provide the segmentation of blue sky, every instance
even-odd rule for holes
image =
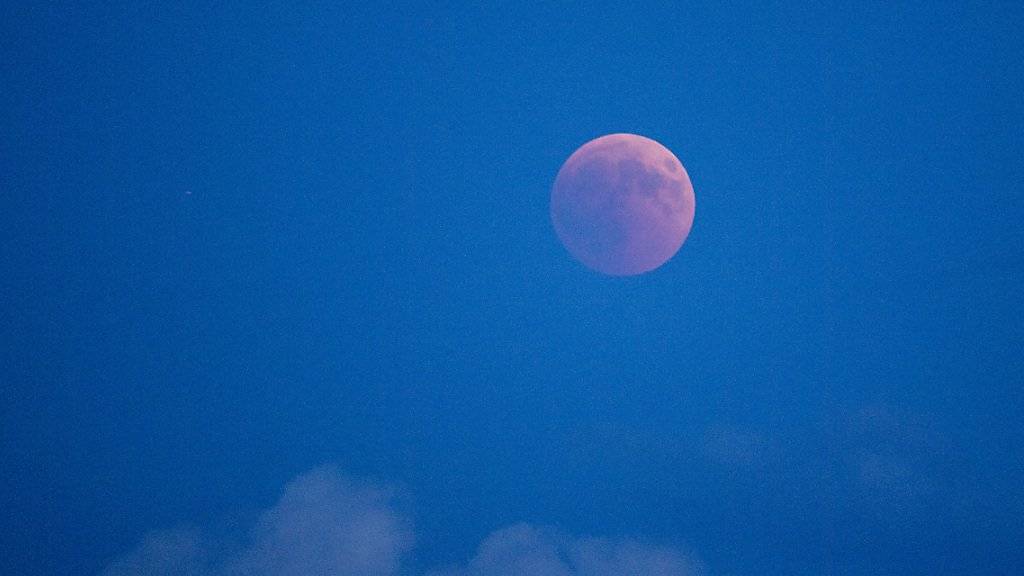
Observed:
[[[0,567],[8,574],[170,574],[174,565],[209,574],[349,574],[603,576],[639,570],[656,576],[774,574],[1016,574],[1024,570],[1024,452],[1022,250],[1024,7],[1013,2],[630,4],[430,6],[401,3],[162,5],[106,2],[0,6]],[[582,267],[560,246],[547,216],[550,187],[561,163],[583,142],[614,131],[642,134],[663,143],[685,164],[697,195],[694,227],[679,254],[652,274],[607,278]]]

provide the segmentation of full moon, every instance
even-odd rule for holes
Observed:
[[[552,189],[550,211],[554,228],[560,240],[571,254],[585,265],[601,273],[616,276],[641,274],[658,268],[676,253],[688,235],[694,218],[695,200],[692,185],[685,169],[672,152],[654,140],[638,135],[620,133],[603,136],[585,143],[568,158],[559,170]]]

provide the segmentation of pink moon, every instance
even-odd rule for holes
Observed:
[[[588,267],[607,275],[622,276],[641,274],[656,269],[667,261],[678,251],[690,231],[694,217],[695,201],[692,185],[684,167],[671,151],[652,139],[637,135],[620,133],[603,136],[588,142],[575,151],[562,166],[557,175],[551,193],[551,218],[558,237],[571,254]]]

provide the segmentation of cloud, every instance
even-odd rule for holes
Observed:
[[[335,468],[321,468],[301,476],[289,484],[277,505],[263,514],[254,530],[252,546],[237,558],[228,563],[224,574],[271,576],[325,574],[334,576],[387,575],[396,573],[403,554],[412,548],[412,533],[408,524],[392,507],[388,492],[374,487],[357,485],[347,480]]]
[[[103,572],[103,576],[305,576],[314,575],[349,576],[388,576],[397,574],[402,558],[412,548],[412,532],[408,521],[395,510],[389,491],[351,481],[333,467],[325,467],[303,474],[287,485],[281,498],[273,507],[263,513],[252,530],[250,542],[241,550],[222,558],[213,558],[210,551],[222,548],[221,542],[205,542],[198,531],[186,530],[157,532],[147,536],[136,550],[116,560]]]
[[[398,512],[389,490],[352,481],[333,467],[322,467],[302,475],[287,485],[279,501],[259,517],[246,544],[232,553],[214,553],[225,548],[225,544],[204,538],[200,531],[188,529],[161,531],[148,534],[136,549],[114,560],[101,576],[399,576],[412,550],[413,536],[409,520]],[[520,524],[494,532],[481,543],[475,555],[463,565],[428,571],[424,576],[695,576],[701,572],[693,559],[676,548],[646,544],[630,539],[574,537],[549,529]]]
[[[202,576],[210,574],[206,560],[206,553],[202,546],[200,535],[197,530],[168,530],[151,533],[144,538],[136,550],[122,556],[111,563],[103,573],[103,576],[129,576],[150,575],[173,576]]]
[[[846,433],[850,447],[850,454],[847,459],[857,481],[863,488],[873,491],[877,500],[897,502],[927,494],[933,490],[933,481],[941,475],[940,471],[952,450],[940,435],[918,417],[906,414],[898,414],[884,406],[870,406],[859,411],[848,420]]]
[[[631,540],[618,540],[598,538],[576,538],[524,524],[520,524],[495,532],[483,541],[476,554],[464,567],[432,572],[427,576],[617,576],[632,575],[655,576],[691,576],[699,573],[698,566],[677,549],[649,545]]]

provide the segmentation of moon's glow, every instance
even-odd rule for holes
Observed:
[[[611,134],[588,142],[575,151],[562,166],[555,180],[551,196],[551,216],[556,233],[571,254],[589,267],[608,275],[631,275],[644,273],[660,266],[676,253],[689,233],[694,215],[695,201],[692,186],[684,167],[669,150],[654,140],[631,134]]]

